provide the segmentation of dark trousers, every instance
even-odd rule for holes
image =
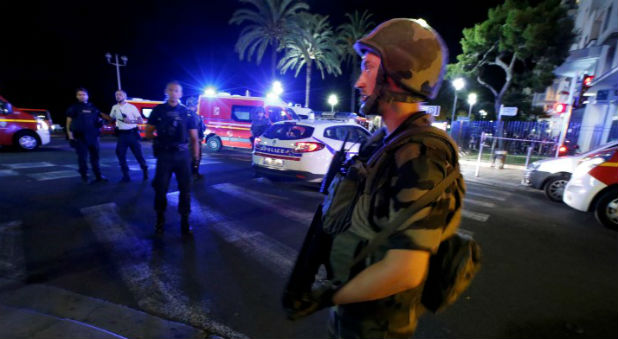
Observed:
[[[178,184],[179,196],[178,212],[182,215],[188,215],[190,212],[190,194],[191,172],[191,157],[188,150],[179,150],[177,151],[164,151],[157,154],[157,162],[155,176],[152,184],[155,191],[155,195],[154,208],[157,213],[163,213],[167,206],[167,199],[166,195],[168,190],[172,173],[174,173]]]
[[[117,143],[115,151],[122,171],[123,175],[127,176],[129,172],[129,166],[128,168],[126,157],[127,149],[130,149],[142,169],[147,167],[142,153],[142,149],[139,136],[137,131],[132,130],[124,131],[120,130],[122,131],[118,131],[118,136]]]
[[[99,163],[99,142],[98,137],[75,137],[75,148],[78,158],[79,173],[83,176],[86,176],[88,171],[87,164],[87,160],[88,154],[90,157],[90,161],[93,173],[96,177],[100,177],[101,173]]]

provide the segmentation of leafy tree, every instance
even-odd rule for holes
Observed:
[[[562,5],[560,0],[543,0],[535,6],[529,5],[527,1],[506,0],[504,4],[498,6],[488,11],[488,19],[470,28],[464,29],[461,42],[463,53],[457,56],[458,63],[449,66],[449,75],[453,77],[460,75],[476,78],[477,82],[488,89],[494,97],[494,108],[497,113],[506,98],[507,93],[525,93],[523,88],[528,88],[527,98],[535,91],[541,91],[554,80],[553,69],[564,61],[575,36],[573,32],[573,21],[567,14],[567,9]],[[518,96],[509,95],[514,99]]]
[[[356,91],[354,85],[360,73],[359,64],[359,57],[353,47],[354,43],[365,35],[369,33],[371,27],[375,26],[374,22],[370,20],[372,15],[366,10],[361,13],[359,11],[355,11],[352,13],[346,13],[345,16],[349,21],[337,27],[337,43],[342,53],[342,57],[343,61],[351,71],[350,73],[351,93],[350,110],[355,112],[356,100]]]
[[[337,76],[341,74],[339,55],[340,53],[339,49],[335,42],[333,31],[328,21],[328,16],[323,16],[318,14],[300,13],[297,19],[296,29],[284,39],[282,46],[284,46],[285,52],[278,65],[283,75],[289,70],[295,70],[295,78],[306,65],[305,107],[309,106],[309,99],[312,68],[315,66],[320,71],[322,79],[324,79],[324,72]]]
[[[247,60],[250,61],[254,53],[256,54],[256,63],[259,65],[266,49],[270,46],[271,50],[271,66],[272,76],[274,79],[277,61],[277,52],[284,37],[290,33],[293,29],[293,24],[297,15],[302,12],[309,9],[308,5],[302,1],[288,0],[238,0],[242,3],[249,4],[255,8],[242,8],[234,12],[228,24],[235,24],[240,25],[247,21],[247,24],[241,31],[238,39],[235,45],[235,50],[239,55],[239,59],[243,60],[246,54]]]

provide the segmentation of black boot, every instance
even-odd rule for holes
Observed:
[[[182,235],[187,236],[191,236],[193,235],[191,226],[189,224],[189,219],[188,215],[181,215],[181,231]]]
[[[106,177],[100,174],[97,174],[94,180],[91,181],[91,185],[93,183],[100,183],[107,182],[108,180]]]
[[[82,176],[81,174],[81,181],[84,183],[88,183],[89,181],[89,179],[87,175],[83,174]]]
[[[157,213],[157,220],[155,226],[155,233],[156,235],[160,235],[163,234],[165,221],[165,217],[164,213]]]
[[[130,182],[131,180],[130,175],[129,177],[129,173],[123,173],[123,177],[121,178],[121,182]]]

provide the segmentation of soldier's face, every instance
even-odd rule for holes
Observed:
[[[356,88],[358,89],[361,96],[361,102],[365,103],[368,98],[373,92],[376,85],[376,81],[378,73],[381,60],[380,57],[375,54],[371,53],[366,53],[363,57],[361,64],[361,73],[355,85]]]
[[[83,103],[87,102],[89,97],[88,98],[88,93],[83,91],[78,91],[76,95],[76,97],[78,101]]]
[[[166,87],[166,91],[165,92],[169,100],[176,101],[182,98],[182,87],[179,85],[175,84],[171,84]]]
[[[116,101],[120,103],[126,100],[126,95],[125,93],[121,91],[117,91],[115,94]]]

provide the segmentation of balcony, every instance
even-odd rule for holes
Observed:
[[[554,72],[557,76],[574,77],[580,73],[585,72],[591,69],[597,61],[601,54],[602,48],[604,46],[595,46],[571,51],[569,56],[562,65],[555,69]]]

